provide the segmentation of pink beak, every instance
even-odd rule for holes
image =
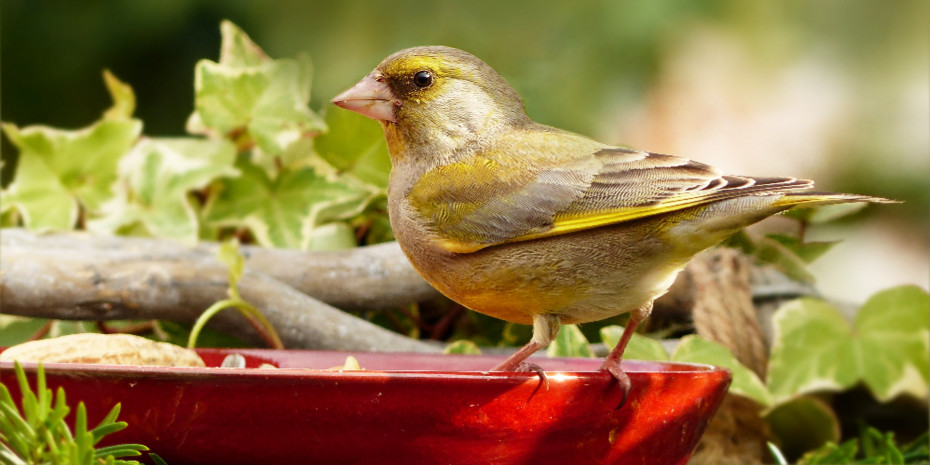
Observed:
[[[394,115],[394,107],[399,104],[394,97],[390,89],[381,79],[380,75],[374,71],[351,88],[336,96],[331,102],[345,109],[350,110],[379,121],[397,122]]]

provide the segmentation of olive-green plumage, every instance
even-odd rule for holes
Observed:
[[[711,166],[682,158],[609,146],[579,135],[536,123],[525,114],[522,99],[497,72],[476,57],[449,47],[422,47],[403,50],[388,57],[359,84],[334,99],[336,104],[380,120],[385,131],[393,166],[388,193],[390,218],[397,240],[416,269],[440,291],[468,308],[513,322],[534,324],[534,341],[498,368],[516,369],[527,355],[548,342],[562,324],[596,320],[636,310],[633,326],[650,311],[652,301],[664,293],[692,256],[748,225],[794,206],[850,202],[880,202],[884,199],[854,195],[810,192],[813,182],[787,177],[726,176]],[[623,381],[619,364],[621,348],[605,367]]]

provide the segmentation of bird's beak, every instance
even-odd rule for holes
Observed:
[[[394,109],[396,100],[388,86],[383,81],[377,72],[373,72],[360,81],[354,86],[335,97],[332,101],[335,105],[358,113],[376,120],[383,121],[395,122]]]

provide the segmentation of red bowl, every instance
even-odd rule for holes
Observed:
[[[69,404],[86,403],[90,426],[96,425],[116,402],[123,404],[119,419],[130,423],[127,429],[107,437],[101,445],[116,443],[142,443],[173,465],[190,463],[203,464],[369,463],[388,464],[450,463],[457,464],[685,464],[725,394],[731,378],[728,370],[694,364],[623,361],[633,385],[626,404],[617,410],[622,394],[610,375],[598,370],[601,360],[533,358],[550,376],[547,390],[535,373],[482,372],[500,362],[502,357],[377,353],[353,353],[365,371],[327,371],[329,367],[343,366],[348,352],[201,349],[207,368],[176,368],[66,364],[48,364],[45,368],[49,388],[64,387]],[[10,362],[0,363],[0,380],[20,399]],[[245,355],[247,368],[216,368],[230,352]],[[34,384],[35,364],[25,365]],[[278,368],[256,369],[262,362]]]

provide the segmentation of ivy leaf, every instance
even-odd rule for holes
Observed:
[[[624,353],[624,359],[630,359],[664,361],[669,361],[669,355],[662,345],[660,341],[634,333],[629,341]],[[624,328],[618,325],[604,326],[600,329],[600,333],[602,341],[611,351],[619,341],[623,332]]]
[[[103,119],[110,120],[121,120],[130,119],[135,111],[136,101],[134,92],[128,84],[124,83],[117,78],[108,70],[104,70],[103,75],[105,84],[113,100],[113,106],[103,113]]]
[[[794,395],[821,390],[836,391],[844,389],[862,380],[879,401],[887,401],[900,394],[908,393],[920,398],[927,397],[930,378],[930,299],[925,291],[915,286],[902,286],[877,293],[861,308],[852,325],[835,309],[825,302],[814,299],[800,299],[789,303],[780,308],[773,317],[774,339],[769,368],[769,387],[777,403]]]
[[[351,217],[361,211],[368,202],[370,194],[356,189],[344,183],[330,181],[312,168],[282,171],[274,180],[261,168],[241,158],[237,166],[242,173],[240,177],[223,181],[218,187],[220,191],[205,207],[204,218],[209,225],[219,227],[243,227],[249,229],[261,245],[266,246],[305,249],[311,248],[312,231],[317,227],[330,222]]]
[[[839,391],[852,386],[859,377],[860,367],[855,354],[855,347],[851,338],[851,327],[848,321],[835,309],[827,303],[814,298],[802,298],[783,305],[775,314],[772,321],[774,334],[768,370],[769,388],[776,402],[779,403],[796,395],[821,390]]]
[[[754,372],[737,360],[733,353],[723,346],[715,342],[691,335],[682,338],[671,359],[677,362],[700,363],[723,367],[729,369],[732,374],[732,382],[728,392],[752,399],[764,406],[772,405],[772,397],[765,385]]]
[[[190,191],[204,188],[211,182],[220,177],[237,175],[238,171],[232,167],[235,160],[235,148],[231,142],[221,139],[169,138],[151,138],[140,141],[120,163],[121,181],[117,188],[118,196],[104,206],[105,216],[88,224],[90,230],[111,233],[135,225],[154,236],[175,238],[192,244],[198,238],[198,217],[189,195]]]
[[[563,325],[557,336],[549,345],[547,349],[547,355],[550,357],[581,357],[592,358],[594,355],[587,340],[577,325]]]
[[[295,59],[270,60],[243,31],[225,20],[222,26],[222,45],[220,63],[202,59],[195,67],[195,109],[187,124],[188,131],[195,134],[232,137],[242,149],[255,146],[253,153],[254,161],[273,172],[275,160],[291,143],[325,130],[325,122],[308,107],[312,68],[308,56],[302,54]]]
[[[754,372],[740,363],[730,351],[721,345],[694,335],[683,337],[670,358],[660,341],[634,333],[629,342],[624,354],[624,359],[631,359],[665,361],[671,360],[676,362],[697,363],[719,366],[729,369],[732,374],[732,380],[729,392],[755,400],[765,406],[771,405],[772,399],[765,385]],[[618,343],[623,331],[622,327],[613,325],[604,327],[600,330],[602,341],[611,349]]]
[[[11,125],[4,123],[3,128],[11,141],[20,151],[13,181],[4,192],[3,203],[10,209],[8,213],[10,216],[15,209],[18,213],[25,227],[38,230],[69,230],[76,224],[79,212],[79,201],[44,159],[53,157],[42,157],[29,149],[19,137],[18,129]],[[54,131],[50,128],[42,128],[42,131]],[[47,138],[53,139],[54,135]]]
[[[901,286],[875,294],[865,303],[856,316],[854,324],[862,358],[862,376],[866,384],[879,401],[887,401],[901,394],[908,393],[918,398],[927,398],[930,379],[930,296],[917,286]]]
[[[333,222],[314,227],[310,232],[307,250],[315,251],[321,251],[344,250],[358,247],[358,243],[354,229],[344,222]]]
[[[11,198],[8,191],[4,190],[0,192],[0,227],[17,227],[20,223],[20,218],[19,211],[15,208],[12,205],[8,199]]]
[[[4,124],[3,128],[12,143],[19,151],[19,161],[13,181],[5,192],[5,200],[20,211],[25,225],[32,229],[70,229],[76,224],[81,207],[90,215],[95,214],[103,203],[112,196],[112,186],[117,177],[117,166],[120,158],[128,151],[141,133],[142,122],[132,119],[104,119],[84,129],[71,131],[41,126],[31,126],[21,129],[12,124]]]
[[[765,415],[766,420],[775,436],[780,440],[781,448],[787,456],[794,458],[800,456],[805,452],[818,448],[828,443],[837,443],[840,438],[840,428],[839,421],[831,407],[815,397],[807,396],[800,396],[776,407]],[[838,462],[820,462],[824,463],[840,463]]]
[[[260,47],[256,44],[239,28],[233,22],[226,20],[222,20],[220,25],[222,41],[220,55],[220,63],[232,67],[241,68],[258,66],[268,61],[269,58]]]
[[[346,174],[350,175],[366,184],[373,186],[383,191],[387,189],[388,177],[391,167],[390,157],[382,130],[378,124],[366,117],[353,112],[340,109],[330,105],[324,114],[324,120],[330,131],[314,139],[315,151],[322,159],[335,168],[340,175]]]

